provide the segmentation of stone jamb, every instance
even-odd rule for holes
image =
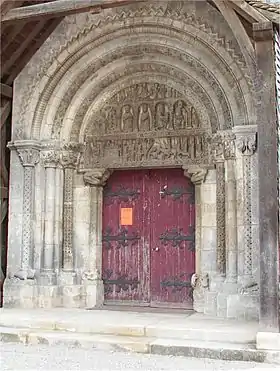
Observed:
[[[8,146],[11,150],[16,150],[22,164],[24,173],[23,178],[23,204],[22,218],[23,222],[22,231],[21,262],[20,270],[14,274],[14,277],[23,280],[30,279],[34,279],[35,273],[33,265],[32,246],[33,248],[33,232],[32,223],[34,216],[34,175],[35,167],[39,160],[40,146],[37,142],[29,140],[22,140],[9,143]]]
[[[73,247],[73,193],[74,175],[78,162],[81,149],[81,145],[74,143],[68,143],[61,150],[60,162],[63,168],[64,179],[63,180],[63,235],[62,258],[62,271],[60,274],[60,280],[61,284],[72,285],[76,283],[75,262],[75,253]]]

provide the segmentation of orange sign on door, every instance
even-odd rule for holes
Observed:
[[[121,225],[124,225],[129,226],[133,224],[132,221],[132,208],[121,208],[121,213],[120,217],[121,221]]]

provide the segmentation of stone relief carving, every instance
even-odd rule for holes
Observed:
[[[226,262],[226,224],[225,213],[226,209],[225,206],[226,202],[225,187],[225,168],[223,162],[217,162],[216,165],[216,211],[217,233],[217,270],[221,275],[225,274]]]
[[[60,156],[60,161],[61,165],[65,168],[70,168],[75,169],[78,163],[79,158],[84,146],[80,144],[74,143],[66,143],[62,148]]]
[[[256,133],[253,133],[253,134],[245,136],[246,137],[239,137],[236,141],[236,146],[239,151],[244,155],[248,155],[249,156],[253,155],[256,151],[257,147],[257,137]]]
[[[47,151],[41,151],[40,156],[41,154],[41,157],[44,167],[48,168],[49,167],[55,167],[58,165],[60,158],[60,154],[58,150],[49,150]]]
[[[84,174],[84,181],[86,185],[95,186],[104,186],[106,182],[110,176],[112,172],[110,170],[106,169],[96,169],[89,171]]]
[[[22,164],[24,167],[29,166],[35,166],[39,161],[39,153],[38,149],[30,148],[17,148],[17,151]]]
[[[173,88],[157,83],[140,83],[126,88],[117,93],[108,101],[104,103],[99,115],[86,131],[84,156],[82,156],[80,170],[100,168],[116,168],[129,165],[133,167],[148,165],[153,166],[165,164],[173,165],[191,163],[207,163],[209,159],[210,144],[208,139],[209,135],[206,129],[201,127],[198,116],[193,106],[185,100],[183,96]]]
[[[128,66],[125,71],[121,71],[119,74],[119,78],[137,74],[138,72],[145,73],[149,73],[165,75],[172,77],[176,80],[180,79],[188,89],[195,92],[195,97],[197,107],[201,104],[199,100],[203,103],[204,108],[199,111],[201,118],[199,121],[193,108],[188,116],[193,120],[193,126],[197,125],[198,127],[197,121],[209,130],[211,125],[213,133],[218,130],[220,118],[218,118],[211,102],[203,89],[199,86],[195,80],[186,79],[186,76],[179,70],[172,68],[169,66],[148,64],[146,63],[140,63],[134,66]],[[76,114],[71,134],[71,140],[76,141],[79,133],[81,124],[87,112],[90,105],[101,91],[110,87],[114,81],[116,77],[109,75],[92,89],[90,98],[86,98],[80,106]],[[93,132],[99,131],[105,132],[104,123],[107,119],[106,109],[99,108],[97,113],[94,111],[88,121],[88,128],[85,135],[89,135]],[[119,111],[120,107],[126,104],[137,103],[137,101],[143,102],[143,99],[137,95],[135,98],[130,101],[125,100],[129,93],[124,93],[116,95],[123,98],[121,105],[119,98],[109,106],[109,110],[116,106]],[[172,107],[168,108],[173,115],[173,105],[178,99],[183,97],[179,92],[176,96],[176,90],[173,88],[169,88],[166,93],[166,99],[159,99],[158,102],[162,102],[171,97],[170,95],[173,90],[174,94]],[[133,112],[134,120],[134,127],[137,127],[138,107],[137,105],[135,112]],[[120,114],[118,112],[118,123],[114,125],[119,129]],[[150,106],[152,113],[152,118],[154,121],[154,106]],[[173,127],[173,117],[171,114],[170,119]],[[99,114],[100,110],[101,109],[103,114]],[[173,80],[171,78],[171,84],[173,84]],[[106,126],[110,128],[110,123]],[[186,92],[186,96],[190,93]],[[192,108],[191,104],[188,108]],[[99,121],[97,118],[99,115]],[[229,109],[227,105],[227,110]]]

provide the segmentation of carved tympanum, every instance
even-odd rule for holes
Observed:
[[[201,127],[198,115],[195,109],[182,95],[174,89],[159,83],[140,83],[124,89],[117,93],[102,106],[91,125],[87,128],[85,138],[85,151],[82,160],[81,170],[112,167],[116,168],[126,166],[137,167],[141,166],[172,165],[187,163],[204,163],[209,161],[209,134]]]

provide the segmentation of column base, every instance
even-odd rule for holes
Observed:
[[[30,309],[38,307],[38,288],[36,280],[30,280],[28,279],[22,280],[15,278],[7,278],[4,282],[3,289],[3,307],[8,308],[19,308]]]
[[[86,308],[99,308],[103,306],[104,300],[104,285],[102,280],[95,280],[91,281],[87,281],[85,285],[85,296]]]
[[[39,284],[43,286],[56,285],[57,282],[56,275],[53,271],[41,271],[38,280]]]

